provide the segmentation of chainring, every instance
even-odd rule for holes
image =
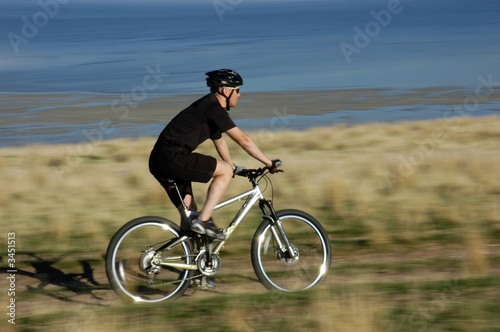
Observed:
[[[215,254],[211,254],[211,264],[208,264],[207,256],[208,256],[207,252],[203,251],[198,255],[197,259],[197,263],[199,271],[205,275],[210,276],[212,276],[216,274],[220,269],[221,265],[221,261],[219,255]]]

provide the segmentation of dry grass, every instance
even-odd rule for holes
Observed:
[[[323,224],[333,239],[361,239],[377,250],[398,252],[398,245],[416,245],[435,242],[461,244],[465,253],[460,276],[489,276],[497,270],[491,260],[500,232],[500,133],[500,117],[485,117],[389,124],[371,124],[349,127],[317,128],[299,132],[286,131],[251,134],[269,157],[283,159],[285,172],[273,176],[275,207],[303,209],[316,216]],[[162,188],[149,173],[147,163],[154,138],[108,140],[94,145],[87,142],[72,145],[34,146],[0,149],[0,203],[1,233],[16,232],[20,252],[61,253],[75,251],[102,254],[115,231],[128,220],[143,215],[161,215],[176,221],[178,217]],[[370,293],[354,291],[338,299],[322,298],[306,309],[314,313],[311,319],[318,330],[343,331],[354,323],[357,331],[376,331],[387,312]],[[252,308],[243,306],[230,311],[232,329],[243,331],[255,330],[247,322],[236,318]],[[251,167],[260,166],[230,141],[234,162]],[[248,188],[248,181],[238,177],[233,182],[226,196],[235,194]],[[112,330],[122,325],[99,316],[96,323]],[[198,204],[204,201],[206,185],[196,184]],[[209,142],[200,147],[200,152],[214,154],[214,147]],[[229,213],[216,218],[223,225]]]
[[[387,312],[379,294],[374,293],[361,287],[357,290],[353,292],[348,292],[338,297],[332,296],[329,294],[318,294],[313,303],[311,312],[313,313],[312,317],[318,326],[318,331],[330,331],[335,332],[348,331],[371,332],[384,330],[383,326],[387,327],[387,322],[384,321],[387,316]]]
[[[442,224],[459,225],[465,215],[474,215],[477,222],[488,221],[497,229],[500,221],[500,211],[497,203],[500,192],[500,134],[500,121],[497,117],[457,119],[448,123],[444,120],[391,124],[370,124],[353,127],[318,128],[301,132],[275,132],[253,135],[267,154],[283,160],[285,173],[273,177],[277,207],[298,207],[323,217],[326,225],[357,223],[364,226],[374,242],[383,244],[396,238],[413,242],[433,229],[432,224],[437,221]],[[176,215],[161,188],[149,174],[147,161],[153,138],[109,140],[96,145],[85,142],[75,145],[39,146],[0,150],[0,182],[3,188],[0,194],[1,218],[10,222],[2,225],[4,231],[13,226],[27,238],[46,236],[65,242],[69,235],[91,236],[99,247],[106,242],[112,231],[126,220],[144,214]],[[230,143],[234,161],[250,167],[259,165],[236,146]],[[236,178],[228,192],[228,196],[246,188],[247,181]],[[206,185],[198,185],[198,201],[203,202]],[[208,143],[199,148],[202,153],[214,153],[212,145]],[[259,142],[259,136],[267,139]]]

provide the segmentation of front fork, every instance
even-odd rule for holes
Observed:
[[[270,229],[273,236],[278,246],[282,253],[286,253],[289,258],[295,258],[296,252],[293,248],[288,239],[282,226],[282,224],[277,215],[275,211],[271,200],[260,200],[259,206],[263,213],[263,218],[269,220],[271,225]]]

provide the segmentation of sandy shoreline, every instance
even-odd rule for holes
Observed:
[[[95,131],[110,132],[111,127],[115,130],[114,137],[121,135],[127,136],[136,131],[138,136],[147,129],[156,131],[180,111],[202,95],[155,96],[105,95],[79,93],[51,94],[16,94],[2,93],[0,97],[0,111],[3,130],[0,136],[0,146],[48,143],[85,139],[81,131]],[[238,106],[231,111],[231,117],[236,121],[258,127],[262,122],[244,120],[253,119],[284,119],[302,116],[308,116],[301,121],[310,121],[313,116],[336,115],[327,125],[334,123],[353,124],[357,122],[378,122],[416,120],[441,116],[443,111],[480,109],[484,103],[493,103],[486,115],[500,113],[500,93],[497,89],[486,95],[476,96],[474,89],[468,89],[453,87],[440,87],[409,90],[377,89],[350,89],[249,93],[243,91]],[[317,117],[313,126],[321,124],[323,118]],[[355,117],[368,115],[360,111],[372,112],[363,120]],[[470,112],[471,117],[483,115]]]

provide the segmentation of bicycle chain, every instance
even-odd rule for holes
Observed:
[[[159,284],[152,284],[152,282],[154,283],[154,280],[159,273],[154,275],[154,277],[148,281],[148,285],[151,287],[159,287],[165,285],[177,283],[179,283],[183,281],[192,280],[205,276],[206,275],[202,273],[189,278],[167,282],[161,283]],[[196,258],[195,259],[199,257],[200,255],[201,254],[205,252],[205,250],[202,250],[195,255],[191,255]],[[200,271],[198,270],[198,272],[202,272]]]

